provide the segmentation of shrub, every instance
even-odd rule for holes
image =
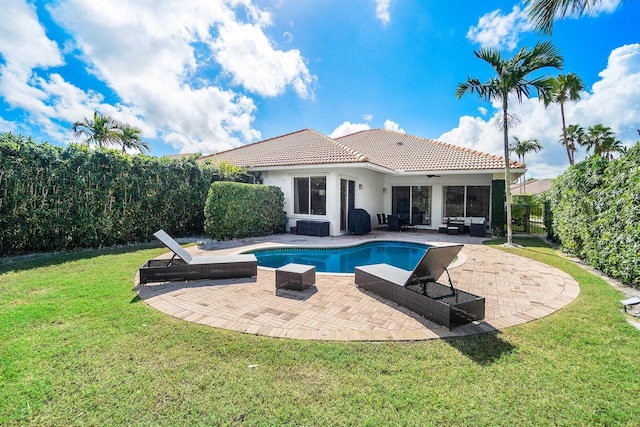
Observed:
[[[214,182],[210,188],[205,207],[205,232],[213,238],[222,240],[237,238],[269,235],[284,232],[286,224],[286,215],[284,211],[284,195],[278,187],[227,182]]]
[[[155,230],[162,228],[175,235],[200,234],[204,232],[204,206],[210,185],[219,178],[216,167],[198,164],[195,157],[178,159],[158,158],[142,155],[131,156],[115,150],[103,149],[92,150],[85,146],[71,145],[67,148],[57,147],[46,143],[36,144],[31,138],[5,133],[0,135],[0,255],[94,247],[148,240]],[[235,174],[244,179],[242,173]]]
[[[568,169],[565,173],[555,180],[549,194],[549,200],[553,213],[553,230],[564,248],[604,272],[626,284],[640,286],[640,280],[640,188],[640,144],[637,144],[619,159],[610,161],[603,158],[594,156]]]

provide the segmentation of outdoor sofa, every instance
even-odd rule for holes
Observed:
[[[212,279],[219,279],[240,278],[257,276],[257,260],[254,254],[197,256],[191,255],[177,242],[162,229],[153,235],[174,253],[171,259],[156,259],[147,261],[139,270],[139,280],[140,284],[152,282],[177,281]]]
[[[412,271],[405,270],[385,263],[355,267],[355,282],[358,286],[408,309],[447,328],[450,328],[483,319],[485,314],[485,298],[454,288],[446,269],[462,248],[462,244],[429,248]],[[437,283],[438,278],[446,272],[449,281],[448,285]]]

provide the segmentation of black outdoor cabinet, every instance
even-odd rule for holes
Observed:
[[[329,236],[329,222],[320,221],[302,220],[298,220],[296,224],[296,232],[298,235],[321,236]]]

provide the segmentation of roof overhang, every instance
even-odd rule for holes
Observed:
[[[427,176],[432,175],[445,176],[447,175],[452,176],[481,174],[504,175],[504,169],[471,169],[449,170],[434,170],[412,171],[407,171],[399,169],[395,170],[374,164],[370,162],[358,162],[356,163],[328,163],[297,165],[267,166],[258,166],[246,167],[246,171],[289,171],[315,169],[326,169],[330,168],[345,169],[366,169],[376,171],[387,175],[398,176]],[[523,175],[528,170],[525,168],[511,168],[510,173],[513,181]]]

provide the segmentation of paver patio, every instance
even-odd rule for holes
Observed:
[[[467,236],[450,236],[434,233],[403,233],[374,231],[366,236],[316,237],[288,235],[281,235],[189,247],[188,252],[195,254],[229,254],[252,248],[282,244],[293,245],[328,246],[350,245],[363,240],[401,240],[428,243],[464,243],[460,258],[449,271],[455,287],[485,297],[486,311],[484,320],[448,330],[355,285],[354,276],[317,273],[315,286],[301,292],[275,289],[275,270],[259,268],[257,278],[190,282],[154,283],[136,286],[139,297],[149,305],[167,314],[189,321],[214,327],[266,336],[310,340],[363,341],[419,340],[466,335],[501,329],[525,323],[549,315],[574,301],[579,293],[579,284],[566,273],[541,263],[494,249],[480,244],[483,239]]]

